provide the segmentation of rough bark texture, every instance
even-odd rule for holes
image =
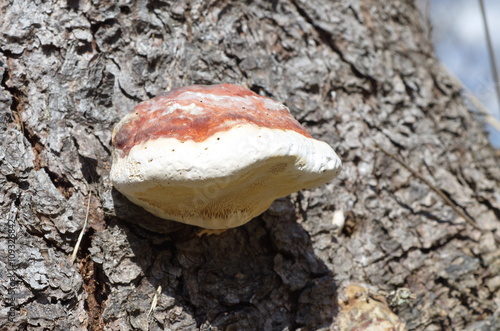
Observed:
[[[30,1],[0,1],[0,220],[1,330],[295,330],[347,328],[338,321],[350,298],[344,291],[350,283],[369,289],[371,301],[386,302],[409,330],[499,330],[500,275],[500,158],[490,146],[482,128],[465,105],[459,89],[437,62],[429,40],[427,24],[412,1],[261,0],[257,1],[196,0],[186,1]],[[328,185],[279,200],[267,212],[245,225],[216,236],[197,236],[198,228],[157,220],[112,190],[108,177],[110,162],[110,136],[113,125],[139,102],[176,86],[224,82],[245,84],[252,90],[285,103],[316,138],[327,141],[339,152],[344,164],[340,177]],[[478,224],[477,230],[468,224],[427,185],[375,147],[375,143],[392,152],[443,192]],[[75,264],[68,260],[85,220],[87,202],[91,191],[89,223]],[[344,211],[346,224],[340,231],[332,222],[334,212]],[[156,293],[157,307],[148,315]]]

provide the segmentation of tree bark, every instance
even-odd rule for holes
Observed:
[[[0,330],[346,330],[366,324],[413,330],[500,330],[499,308],[500,294],[500,156],[489,144],[483,128],[464,103],[460,88],[435,59],[427,23],[412,1],[329,1],[325,0],[187,1],[78,1],[0,1],[0,223],[1,277]],[[113,189],[108,178],[110,166],[110,139],[113,126],[138,103],[174,87],[223,82],[241,84],[284,103],[313,136],[332,145],[344,162],[340,178],[318,189],[303,191],[277,201],[268,211],[245,225],[216,236],[197,236],[199,228],[157,219],[131,203]],[[70,259],[86,217],[89,202],[88,223],[74,264]]]

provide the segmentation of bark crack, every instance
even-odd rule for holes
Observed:
[[[88,314],[88,329],[92,331],[103,331],[105,328],[105,324],[103,318],[103,312],[105,308],[105,304],[109,294],[109,285],[107,285],[106,278],[102,266],[92,260],[89,250],[94,232],[93,228],[89,228],[80,245],[78,256],[82,257],[79,261],[79,271],[82,277],[84,290],[87,294],[85,301],[85,308]]]
[[[330,48],[333,52],[337,54],[344,63],[348,64],[351,70],[357,77],[361,77],[369,79],[371,83],[372,89],[372,94],[375,90],[375,81],[370,77],[368,77],[360,72],[353,63],[347,60],[344,55],[342,51],[335,42],[333,37],[331,33],[325,30],[315,23],[313,18],[308,14],[306,10],[299,5],[296,0],[294,0],[291,2],[295,8],[300,16],[304,18],[307,23],[311,25],[318,35],[321,41]]]

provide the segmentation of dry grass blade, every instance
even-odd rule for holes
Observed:
[[[443,191],[434,185],[424,177],[414,170],[412,169],[394,154],[388,151],[382,147],[377,144],[376,143],[375,147],[394,160],[402,166],[412,174],[423,182],[431,189],[443,199],[445,203],[451,207],[456,213],[466,220],[466,222],[476,229],[479,229],[475,221],[462,210],[460,209],[458,205],[451,200]]]
[[[76,258],[77,252],[84,234],[85,232],[88,221],[89,212],[90,208],[90,204],[92,193],[90,192],[88,197],[88,201],[87,206],[86,215],[83,227],[81,231],[76,244],[73,250],[73,252],[71,258],[71,262],[75,262],[74,261]]]
[[[162,288],[161,284],[157,289],[156,293],[154,295],[150,309],[147,315],[149,317],[151,313],[155,310],[158,302],[158,296],[161,294]]]
[[[500,131],[500,121],[498,120],[490,114],[483,104],[470,92],[466,90],[466,96],[472,103],[481,114],[486,122],[489,124],[498,131]]]
[[[484,28],[488,47],[488,51],[490,59],[492,69],[492,73],[496,89],[497,96],[497,100],[500,108],[500,83],[498,75],[498,69],[496,63],[493,45],[491,39],[487,21],[486,12],[483,0],[479,0],[481,11]]]

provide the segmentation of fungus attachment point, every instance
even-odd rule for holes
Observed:
[[[314,139],[293,117],[284,105],[237,85],[223,84],[208,86],[196,85],[179,88],[140,104],[117,124],[113,132],[113,162],[110,175],[114,187],[131,201],[159,217],[209,229],[225,229],[242,225],[266,210],[274,200],[301,189],[317,187],[335,178],[341,170],[341,161],[331,147],[325,143]]]

